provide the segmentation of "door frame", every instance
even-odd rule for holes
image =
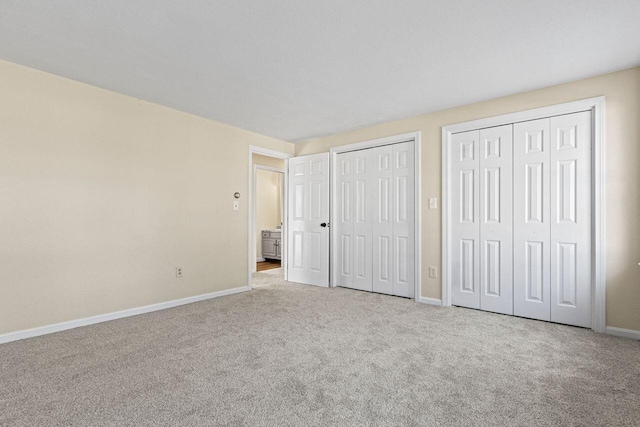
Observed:
[[[422,209],[421,194],[422,175],[421,166],[421,131],[407,133],[354,143],[330,148],[330,244],[330,287],[336,287],[337,277],[334,267],[337,263],[337,251],[335,246],[337,242],[336,227],[331,224],[337,224],[338,215],[335,200],[337,193],[337,178],[336,173],[337,155],[341,153],[412,141],[414,145],[415,219],[415,225],[414,229],[415,239],[414,258],[415,280],[414,301],[421,302],[421,275],[422,271],[421,260],[421,213]]]
[[[255,257],[255,235],[254,231],[255,211],[254,191],[255,187],[254,178],[254,171],[253,154],[257,154],[284,160],[285,164],[284,170],[277,170],[283,173],[283,185],[282,189],[284,198],[283,200],[282,225],[282,236],[283,248],[281,261],[285,280],[287,280],[287,263],[286,259],[287,249],[286,233],[287,229],[287,219],[286,210],[288,206],[287,201],[288,159],[294,156],[287,153],[256,146],[249,145],[248,160],[248,175],[249,193],[247,222],[248,236],[248,275],[247,284],[250,291],[252,288],[252,280],[253,268]],[[260,168],[270,168],[265,165]]]
[[[591,98],[487,118],[444,126],[442,128],[442,229],[442,306],[451,306],[450,260],[450,250],[451,228],[449,221],[451,190],[449,184],[451,135],[456,133],[504,125],[562,115],[588,111],[592,111],[592,157],[591,162],[593,173],[591,181],[592,201],[592,222],[591,226],[592,236],[592,328],[595,332],[604,333],[606,325],[606,270],[605,247],[605,205],[606,201],[605,180],[605,96]]]

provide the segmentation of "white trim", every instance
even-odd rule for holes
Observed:
[[[498,126],[549,117],[584,111],[591,110],[595,107],[603,107],[605,96],[601,96],[592,98],[554,105],[497,116],[449,125],[442,127],[449,133],[456,133]]]
[[[293,155],[278,151],[264,148],[257,146],[249,145],[249,150],[251,154],[257,154],[275,158],[284,159],[288,159],[294,156]]]
[[[415,224],[414,228],[415,238],[414,258],[415,272],[415,284],[414,297],[415,301],[420,301],[421,297],[421,277],[422,273],[421,262],[421,232],[422,226],[421,215],[422,197],[421,190],[422,186],[421,155],[421,131],[416,131],[407,133],[354,143],[330,148],[330,155],[331,169],[330,180],[331,220],[330,224],[337,224],[337,217],[336,204],[333,202],[335,193],[337,194],[336,184],[337,180],[336,173],[337,154],[352,151],[406,142],[414,142],[415,216]],[[330,235],[331,237],[330,248],[330,286],[335,287],[337,276],[333,266],[337,265],[337,252],[333,247],[333,243],[337,241],[336,231],[336,227],[332,227]]]
[[[250,290],[248,286],[244,286],[170,301],[138,307],[69,321],[9,333],[0,335],[0,344],[62,331],[128,317],[157,311],[224,296],[244,292]]]
[[[640,331],[614,327],[607,326],[605,329],[606,333],[607,334],[615,336],[627,338],[631,339],[640,340]]]
[[[442,306],[442,302],[441,299],[438,299],[426,297],[420,297],[419,303],[420,302],[421,303],[438,306]]]
[[[256,261],[257,262],[263,262],[267,260],[263,257],[259,257],[261,258],[257,258]]]
[[[448,219],[450,208],[449,185],[448,181],[450,173],[449,154],[451,135],[455,133],[515,123],[519,122],[584,111],[592,111],[593,135],[593,148],[592,152],[594,173],[592,189],[593,193],[593,221],[592,225],[593,245],[593,284],[592,329],[597,332],[605,332],[606,318],[606,274],[605,245],[605,204],[606,200],[605,181],[605,96],[592,98],[498,116],[450,125],[442,127],[442,264],[441,268],[442,280],[442,306],[451,306],[449,274],[449,255],[450,225]]]
[[[284,202],[282,233],[283,248],[282,255],[282,266],[284,270],[284,279],[287,280],[287,263],[286,259],[287,251],[286,237],[287,217],[286,213],[287,203],[288,159],[293,157],[293,155],[273,150],[251,145],[249,145],[248,156],[249,173],[248,186],[248,213],[247,217],[248,229],[248,253],[247,264],[248,274],[247,285],[250,290],[252,287],[252,275],[254,271],[255,259],[254,243],[255,235],[253,232],[254,210],[254,173],[253,154],[257,154],[261,155],[285,160],[285,168],[283,172],[283,188]]]
[[[605,134],[606,124],[605,96],[594,99],[592,110],[593,136],[594,140],[593,153],[593,198],[592,202],[593,220],[592,232],[593,238],[593,255],[594,263],[593,270],[594,286],[592,310],[592,329],[602,334],[606,329],[606,217],[605,156],[606,138]]]

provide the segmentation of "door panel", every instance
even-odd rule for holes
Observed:
[[[335,225],[338,244],[335,246],[337,251],[336,262],[336,285],[352,288],[354,285],[353,259],[354,223],[353,218],[354,212],[352,200],[354,183],[353,154],[352,152],[337,154],[336,187],[337,193],[335,197],[336,207],[338,214],[337,221]]]
[[[288,253],[288,281],[323,286],[328,286],[329,280],[329,238],[328,229],[320,224],[328,222],[329,214],[329,157],[327,153],[293,158],[289,160],[289,219],[288,234],[290,245]]]
[[[592,283],[591,277],[591,112],[582,112],[550,118],[551,178],[551,304],[551,321],[591,328]]]
[[[480,309],[505,314],[513,314],[513,258],[512,241],[513,237],[512,210],[513,205],[512,184],[512,147],[513,125],[508,125],[480,130],[480,157],[479,187],[481,208],[480,213]]]
[[[337,154],[337,161],[338,166],[336,203],[339,217],[336,226],[338,239],[341,243],[337,248],[337,285],[362,290],[372,291],[372,202],[371,198],[372,172],[372,153],[368,150],[363,150]]]
[[[513,163],[513,193],[514,197],[513,214],[513,223],[514,235],[513,239],[514,275],[514,315],[550,321],[550,299],[551,262],[550,239],[551,234],[550,221],[550,149],[549,118],[514,124]]]
[[[451,300],[453,305],[480,309],[480,257],[479,242],[480,236],[479,201],[479,149],[480,131],[475,131],[452,134],[450,152],[450,172],[452,192],[450,217],[451,223],[451,261],[450,266],[451,288]]]
[[[415,212],[414,151],[414,143],[401,143],[392,145],[392,158],[393,176],[395,183],[391,199],[393,208],[392,216],[393,220],[393,235],[395,240],[393,249],[394,253],[393,271],[394,271],[393,295],[411,298],[415,297],[415,234],[414,230],[415,224]]]
[[[352,153],[354,165],[354,181],[355,187],[354,202],[355,212],[353,226],[355,241],[353,246],[354,274],[353,288],[363,290],[372,291],[372,241],[373,225],[372,180],[372,162],[373,156],[372,150],[360,150]]]
[[[393,277],[394,273],[393,262],[393,211],[392,204],[393,172],[392,165],[393,149],[390,145],[373,148],[374,180],[374,189],[373,248],[373,291],[388,294],[393,294]]]

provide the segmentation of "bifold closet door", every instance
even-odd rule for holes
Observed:
[[[393,294],[394,275],[393,260],[394,233],[393,207],[393,191],[394,181],[392,165],[393,161],[393,146],[383,146],[374,148],[373,155],[375,176],[374,183],[374,204],[373,255],[374,261],[373,282],[372,287],[374,292],[389,294]]]
[[[337,154],[338,169],[337,174],[337,195],[336,199],[338,215],[337,232],[338,238],[337,285],[362,290],[372,291],[372,235],[373,231],[372,178],[372,160],[373,154],[370,149]]]
[[[551,187],[550,192],[551,230],[551,278],[550,282],[551,294],[551,321],[561,323],[591,328],[592,294],[591,267],[591,111],[576,113],[550,118],[550,127]]]
[[[514,315],[550,321],[551,258],[550,245],[551,232],[550,223],[550,139],[549,118],[514,124],[514,162],[513,166],[514,180]]]
[[[336,195],[334,199],[336,204],[337,216],[337,222],[333,225],[336,229],[337,241],[332,245],[338,253],[336,259],[336,285],[346,287],[353,288],[354,284],[353,275],[353,257],[352,250],[354,237],[353,236],[353,207],[352,198],[354,181],[353,176],[353,159],[352,152],[337,154],[336,181]]]
[[[336,208],[338,216],[336,225],[336,285],[346,287],[412,298],[415,294],[415,211],[414,150],[413,143],[403,143],[338,154],[336,176]]]
[[[451,304],[466,307],[480,309],[480,255],[479,247],[480,231],[479,208],[479,144],[480,134],[478,130],[453,134],[451,138],[450,157],[450,171],[451,187],[453,196],[450,202],[451,210],[451,253],[450,267],[451,283]]]
[[[512,139],[513,125],[507,125],[480,130],[479,137],[480,170],[479,174],[480,226],[480,309],[505,314],[513,314],[513,290],[512,211],[513,207],[512,190]]]
[[[451,137],[449,173],[452,197],[450,203],[450,253],[451,303],[455,305],[590,328],[592,319],[591,226],[592,179],[591,165],[592,113],[588,111],[455,134]]]
[[[514,214],[514,315],[585,327],[591,327],[592,284],[591,279],[591,112],[582,112],[516,124],[514,132],[514,193],[515,197]]]
[[[414,147],[413,143],[401,143],[373,148],[373,190],[373,223],[373,291],[393,295],[411,298],[415,297],[415,216]]]
[[[496,127],[452,135],[451,158],[451,178],[453,191],[459,194],[451,200],[452,212],[452,237],[453,247],[451,253],[452,301],[454,305],[513,315],[512,234],[512,139],[513,125]]]

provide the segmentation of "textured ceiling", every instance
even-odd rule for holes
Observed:
[[[159,0],[4,0],[0,2],[0,58],[278,138],[293,141],[330,134],[533,89],[640,65],[640,0],[487,0],[347,0],[197,1]]]

